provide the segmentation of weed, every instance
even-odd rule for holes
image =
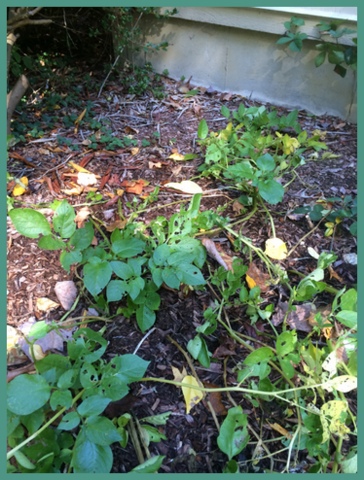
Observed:
[[[67,354],[63,356],[56,354],[50,354],[38,361],[34,359],[35,375],[24,374],[17,377],[9,384],[7,393],[8,419],[8,444],[10,448],[7,455],[9,473],[60,473],[66,471],[74,473],[106,473],[111,471],[113,456],[110,444],[117,442],[123,443],[123,428],[115,424],[103,415],[105,408],[113,401],[121,400],[128,392],[130,383],[139,380],[146,371],[148,363],[137,356],[129,354],[117,356],[108,362],[102,359],[108,343],[103,337],[103,329],[97,332],[88,328],[82,328],[73,334],[73,338],[67,342]],[[58,331],[58,326],[40,321],[28,336],[34,340],[41,338],[52,330]]]

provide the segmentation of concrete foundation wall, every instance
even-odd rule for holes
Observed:
[[[167,40],[170,45],[168,50],[146,55],[138,61],[150,61],[159,74],[167,68],[170,77],[179,80],[183,75],[187,79],[192,76],[191,85],[198,86],[211,87],[217,90],[234,92],[256,100],[286,107],[306,110],[316,115],[328,114],[356,122],[357,105],[356,94],[356,77],[349,68],[345,79],[333,72],[334,66],[327,63],[316,69],[313,61],[318,52],[313,47],[319,42],[305,41],[302,52],[293,53],[287,47],[276,44],[277,39],[284,34],[283,22],[289,20],[294,14],[305,19],[306,25],[300,29],[310,35],[318,36],[315,25],[330,15],[336,19],[342,12],[325,12],[321,9],[309,8],[301,8],[299,12],[287,12],[280,9],[252,8],[212,8],[180,8],[177,15],[155,25],[149,18],[144,18],[145,40],[155,43]],[[345,25],[356,30],[355,8],[340,9],[347,12]]]

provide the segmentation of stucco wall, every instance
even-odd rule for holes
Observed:
[[[168,50],[146,55],[143,59],[151,62],[158,73],[167,69],[171,78],[192,77],[191,85],[212,87],[220,91],[230,91],[261,101],[292,108],[304,109],[316,115],[330,114],[356,122],[356,78],[350,69],[344,79],[333,72],[333,65],[325,64],[317,69],[312,61],[318,52],[313,48],[317,42],[305,41],[303,52],[293,53],[287,47],[276,45],[276,40],[283,35],[284,29],[283,22],[289,20],[293,14],[304,17],[306,25],[301,29],[310,35],[316,34],[315,25],[326,16],[339,17],[343,12],[316,11],[312,8],[301,8],[299,12],[287,12],[283,9],[249,8],[218,8],[187,7],[180,8],[177,15],[152,27],[150,19],[144,18],[144,25],[147,41],[155,42],[168,41],[170,45]],[[340,10],[346,10],[347,26],[356,30],[355,9],[349,7]],[[306,10],[306,16],[300,11]]]

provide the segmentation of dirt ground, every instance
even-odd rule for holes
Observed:
[[[140,99],[124,94],[116,83],[109,84],[100,98],[96,98],[97,92],[89,92],[87,100],[93,101],[98,115],[109,119],[112,130],[121,136],[129,134],[140,143],[147,138],[150,145],[133,152],[130,147],[108,152],[104,148],[92,152],[83,146],[75,152],[66,147],[58,148],[55,136],[61,133],[75,143],[82,143],[89,132],[72,128],[49,132],[40,140],[17,145],[10,149],[8,171],[19,178],[25,175],[29,178],[29,192],[20,198],[26,205],[45,204],[66,196],[62,190],[69,187],[71,168],[68,161],[79,163],[87,156],[91,156],[84,168],[107,180],[100,192],[106,197],[122,180],[145,179],[151,187],[160,186],[158,209],[147,210],[138,217],[147,223],[155,214],[169,217],[179,209],[179,203],[166,207],[162,205],[189,199],[189,195],[172,192],[162,186],[168,181],[178,182],[193,178],[203,160],[196,138],[198,124],[203,117],[215,132],[225,126],[227,120],[219,113],[222,105],[234,110],[242,103],[247,106],[259,105],[250,99],[228,93],[222,93],[206,90],[191,98],[180,92],[178,83],[165,79],[168,96],[163,100],[155,100],[150,95]],[[215,423],[207,407],[207,399],[196,406],[187,415],[181,391],[170,384],[133,383],[130,395],[108,407],[107,415],[111,418],[130,411],[137,418],[168,412],[173,412],[163,430],[167,439],[149,445],[150,455],[166,455],[160,473],[219,473],[224,467],[227,458],[216,446],[217,431]],[[357,133],[355,125],[333,117],[315,117],[301,111],[298,120],[304,130],[326,132],[325,141],[336,158],[310,161],[298,169],[298,176],[287,190],[283,202],[269,207],[276,226],[276,235],[291,248],[312,228],[306,217],[295,218],[291,214],[296,207],[313,204],[319,199],[357,194]],[[142,340],[136,354],[150,362],[146,376],[173,379],[171,366],[188,368],[184,357],[171,341],[170,337],[186,350],[187,343],[195,334],[195,327],[203,322],[203,312],[213,299],[212,291],[192,291],[188,294],[161,289],[162,301],[152,333],[147,337],[137,328],[135,320],[117,316],[108,324],[105,336],[109,342],[105,358],[111,358],[118,354],[133,353]],[[33,317],[59,319],[65,314],[61,307],[47,314],[37,311],[37,298],[44,297],[57,301],[54,288],[57,281],[74,279],[72,274],[67,274],[60,265],[57,252],[39,250],[37,241],[19,236],[8,219],[8,283],[7,324],[16,327]],[[292,256],[286,260],[285,266],[306,274],[316,267],[316,261],[306,253],[308,247],[321,251],[333,251],[339,256],[333,267],[340,280],[333,278],[330,283],[337,288],[356,284],[356,267],[345,262],[342,255],[357,252],[356,240],[344,222],[333,236],[325,236],[324,224],[302,240]],[[207,370],[194,361],[196,371],[205,385],[223,386],[235,383],[234,366],[248,354],[241,346],[233,343],[219,329],[206,340],[214,360]],[[276,436],[269,424],[271,418],[282,418],[281,407],[273,402],[262,402],[259,410],[241,395],[232,394],[232,398],[248,416],[251,427],[266,440]],[[252,441],[237,459],[242,471],[258,473],[267,469],[278,472],[285,466],[286,454],[276,454],[272,459],[251,462],[258,441],[252,433]],[[202,197],[201,209],[217,209],[240,194],[221,189],[219,183],[207,178],[197,180],[207,194]],[[257,214],[244,224],[242,232],[257,246],[262,246],[272,232],[264,214]],[[113,444],[114,460],[112,473],[128,472],[140,462],[130,441],[126,449]],[[257,331],[265,332],[266,327],[260,319],[253,329],[243,309],[236,308],[229,314],[235,329],[251,337],[256,348]],[[92,206],[94,214],[107,225],[118,219],[116,204]],[[177,162],[168,157],[176,150],[181,154],[196,153],[197,157],[189,162]],[[219,404],[223,406],[218,418],[221,423],[232,404],[228,395],[222,395]],[[121,198],[125,217],[131,213],[128,203],[137,195],[125,193]],[[223,243],[231,254],[237,255],[223,234],[217,233],[213,240]],[[90,306],[84,297],[71,315],[76,316]],[[76,206],[84,203],[86,194],[65,197]],[[273,289],[266,300],[276,304],[280,294],[279,289]],[[310,463],[303,450],[298,458],[304,466]],[[230,204],[223,216],[237,217]],[[269,443],[271,451],[280,450],[281,442]],[[278,108],[280,114],[287,113],[284,109]]]

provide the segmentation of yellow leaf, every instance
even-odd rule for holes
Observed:
[[[202,391],[189,387],[182,387],[183,394],[186,405],[186,413],[188,414],[192,408],[196,405],[203,399],[204,395]],[[182,382],[187,384],[199,387],[199,382],[192,376],[188,375],[183,378]]]
[[[248,275],[246,275],[246,281],[248,285],[248,286],[251,290],[253,288],[257,285],[254,279]]]
[[[28,178],[24,176],[20,180],[16,180],[17,183],[16,184],[13,189],[12,194],[14,196],[20,196],[27,191],[28,183]]]
[[[270,258],[278,260],[284,260],[287,256],[287,248],[285,244],[281,239],[277,238],[271,238],[266,241],[266,247],[265,254],[269,256]]]
[[[181,373],[177,367],[171,366],[172,371],[174,379],[177,382],[182,382],[183,378],[187,375],[187,372],[184,366],[182,370]]]
[[[67,163],[74,169],[79,172],[87,173],[89,174],[92,173],[88,170],[75,163],[71,161]]]
[[[133,147],[135,148],[131,148],[131,154],[133,155],[137,155],[135,154],[139,153],[140,148],[138,147]]]
[[[45,312],[56,308],[60,306],[59,304],[46,297],[41,297],[43,298],[37,298],[36,305],[37,309]]]
[[[179,183],[174,182],[170,182],[164,185],[165,187],[170,188],[181,191],[181,192],[185,193],[194,194],[203,193],[202,189],[199,185],[192,181],[187,180]]]
[[[76,123],[76,125],[80,122],[81,122],[84,117],[86,113],[87,109],[85,108],[77,118],[74,122],[75,125]]]
[[[286,436],[287,438],[291,439],[292,437],[291,433],[283,427],[277,423],[276,422],[272,424],[268,422],[268,423],[271,427],[272,428],[276,431],[282,435]]]
[[[176,152],[172,154],[167,158],[169,158],[177,161],[184,160],[184,155],[177,152]]]

